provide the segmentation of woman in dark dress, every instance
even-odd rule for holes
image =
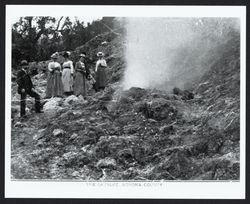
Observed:
[[[98,91],[102,89],[102,90],[106,87],[107,81],[106,71],[105,69],[107,68],[107,64],[105,59],[104,58],[104,53],[102,52],[98,52],[97,54],[98,58],[98,62],[97,60],[95,70],[96,82],[95,87],[96,91]]]
[[[75,69],[75,76],[73,88],[74,88],[74,95],[78,96],[81,95],[84,97],[86,96],[86,83],[87,73],[86,66],[84,62],[85,62],[85,56],[84,54],[80,54],[79,57],[80,57],[78,62],[76,62]]]

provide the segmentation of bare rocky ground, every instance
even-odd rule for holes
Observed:
[[[223,49],[222,58],[214,63],[208,71],[194,87],[191,91],[195,97],[189,97],[188,93],[177,89],[172,93],[157,90],[143,89],[134,87],[126,91],[121,91],[119,81],[122,76],[124,65],[121,58],[122,49],[113,42],[106,49],[106,53],[117,53],[108,55],[109,63],[113,68],[109,70],[110,74],[110,84],[103,92],[91,93],[86,100],[72,96],[65,98],[54,98],[44,101],[44,114],[35,114],[33,108],[33,101],[27,101],[28,115],[26,119],[19,119],[18,93],[16,95],[16,86],[13,82],[12,113],[11,158],[11,173],[13,179],[66,179],[89,180],[239,180],[239,164],[240,119],[240,100],[239,95],[240,77],[238,43],[228,42]],[[46,76],[40,73],[33,80],[37,85],[36,89],[43,95],[46,87]]]

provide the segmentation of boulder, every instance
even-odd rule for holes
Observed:
[[[18,121],[18,122],[15,123],[14,127],[20,128],[25,127],[27,127],[27,124],[23,123]]]
[[[79,102],[80,99],[76,96],[74,95],[70,95],[72,96],[69,96],[65,99],[63,103],[65,106],[75,104],[78,102]]]
[[[62,107],[60,107],[62,103],[62,98],[56,97],[55,98],[51,98],[47,100],[46,101],[43,107],[44,112],[51,113],[49,114],[53,113],[56,113],[57,111],[62,109]]]
[[[174,88],[173,89],[173,94],[178,95],[183,95],[183,91],[180,89],[176,87]]]
[[[172,105],[170,101],[163,98],[157,98],[148,102],[140,104],[140,107],[138,104],[137,111],[138,111],[143,113],[146,118],[150,118],[154,119],[158,121],[163,120],[167,120],[170,122],[176,118],[177,114],[177,109]]]
[[[184,93],[182,97],[183,100],[189,100],[194,99],[194,94],[191,92],[187,90],[184,90]]]
[[[136,87],[131,87],[133,88],[128,89],[130,90],[124,91],[124,96],[135,100],[135,101],[139,101],[141,98],[147,94],[147,91],[144,89]]]
[[[117,165],[115,159],[108,157],[105,158],[100,160],[99,160],[96,165],[98,169],[99,168],[108,168],[115,169]]]
[[[76,157],[77,153],[75,152],[68,152],[62,155],[62,156],[65,160],[69,160]]]
[[[133,150],[130,148],[125,148],[127,149],[120,150],[117,154],[118,161],[121,163],[132,163],[134,161]]]
[[[75,140],[78,136],[78,134],[77,133],[73,133],[69,140]]]
[[[104,41],[100,44],[103,45],[107,45],[109,43],[106,41]]]
[[[41,129],[37,131],[39,132],[33,136],[33,140],[37,140],[36,141],[42,138],[44,136],[43,132],[44,134],[45,129]]]
[[[86,145],[80,149],[85,153],[86,153],[91,146],[92,145]]]
[[[116,103],[115,101],[111,101],[105,104],[106,110],[110,113],[115,111],[116,109],[117,104]]]
[[[52,132],[53,136],[57,137],[60,136],[61,136],[66,133],[65,132],[65,131],[61,129],[57,129],[53,130],[53,134]]]
[[[43,147],[45,143],[45,139],[39,139],[37,143],[34,145],[37,147]]]
[[[70,152],[66,152],[68,153],[63,154],[61,160],[60,158],[58,164],[69,168],[75,167],[73,168],[82,167],[90,162],[90,159],[85,155],[80,152],[68,151]]]
[[[181,96],[181,99],[184,100],[190,100],[194,98],[194,94],[191,92],[187,90],[184,90],[184,91],[176,87],[173,89],[173,94]]]

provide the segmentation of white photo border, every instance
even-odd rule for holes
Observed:
[[[5,54],[6,52],[5,77],[5,168],[5,197],[8,198],[150,198],[163,199],[167,198],[172,199],[245,199],[246,171],[246,76],[246,6],[112,6],[62,5],[6,5],[6,26],[5,31],[6,35]],[[128,181],[100,182],[96,181],[91,182],[69,181],[56,181],[52,180],[30,181],[11,180],[11,175],[10,171],[11,163],[11,69],[11,25],[15,22],[16,18],[24,16],[80,16],[84,15],[89,16],[142,17],[235,17],[240,18],[241,25],[240,78],[240,162],[240,181],[172,181],[132,182]]]

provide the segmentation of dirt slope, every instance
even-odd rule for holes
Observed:
[[[187,100],[182,94],[170,94],[163,91],[144,89],[134,87],[126,91],[119,91],[119,82],[124,71],[123,48],[122,41],[117,37],[113,40],[112,33],[105,36],[100,36],[83,46],[78,48],[72,53],[73,57],[83,51],[88,52],[90,57],[94,58],[95,53],[100,50],[105,51],[109,66],[110,85],[102,92],[92,94],[85,100],[72,96],[63,99],[54,98],[44,102],[45,113],[37,115],[32,109],[32,103],[27,104],[30,109],[28,120],[21,120],[17,117],[18,111],[17,102],[12,103],[12,155],[11,171],[13,179],[72,179],[95,180],[190,180],[235,180],[239,179],[239,141],[240,137],[239,88],[240,83],[239,46],[238,38],[234,36],[221,47],[221,56],[215,61],[193,89],[194,99]],[[40,73],[36,78],[37,89],[43,94],[46,86],[46,77]],[[15,84],[13,86],[13,99],[18,100]],[[101,44],[107,40],[107,44]]]

